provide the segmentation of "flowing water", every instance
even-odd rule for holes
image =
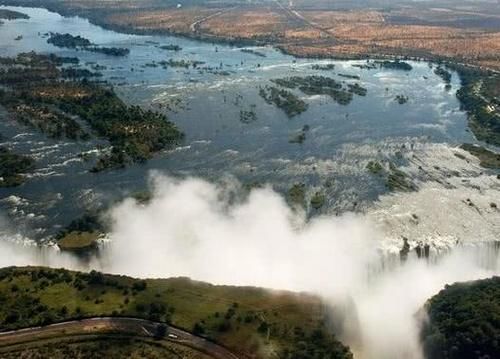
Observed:
[[[186,134],[185,142],[176,149],[162,152],[145,164],[130,166],[123,170],[108,171],[97,174],[89,173],[90,164],[78,157],[82,152],[93,151],[97,143],[107,145],[103,139],[77,143],[63,140],[51,140],[34,130],[17,124],[0,107],[0,132],[3,136],[3,143],[18,152],[32,155],[37,161],[36,171],[27,182],[18,188],[0,189],[0,203],[9,225],[27,236],[42,238],[54,233],[87,210],[101,207],[120,197],[146,188],[150,171],[155,170],[171,175],[198,176],[212,180],[233,177],[246,184],[269,183],[284,193],[293,183],[306,183],[309,195],[320,189],[327,194],[327,204],[322,211],[333,213],[365,210],[387,192],[384,180],[369,173],[365,165],[371,160],[389,160],[405,167],[415,162],[415,150],[455,145],[475,141],[467,129],[466,116],[459,108],[455,93],[459,86],[458,76],[453,74],[451,89],[447,91],[441,78],[434,74],[433,65],[426,62],[411,62],[413,71],[357,68],[365,61],[339,61],[296,59],[269,47],[251,48],[266,56],[257,56],[234,47],[167,36],[136,36],[106,30],[78,17],[64,17],[43,9],[7,7],[28,14],[29,20],[6,21],[0,27],[0,56],[14,56],[20,52],[33,51],[78,57],[82,68],[94,69],[97,64],[104,80],[114,85],[115,90],[126,102],[165,112]],[[369,91],[366,97],[356,96],[348,106],[342,106],[325,96],[309,96],[296,92],[310,105],[307,111],[290,119],[279,109],[266,103],[258,94],[259,86],[271,85],[270,79],[311,74],[326,76],[349,83],[359,83]],[[131,50],[129,56],[121,57],[54,47],[46,42],[49,31],[82,36],[99,45],[110,47],[125,47]],[[197,68],[165,68],[151,65],[167,59],[203,61]],[[290,143],[290,139],[302,130],[306,124],[310,127],[303,144]],[[256,120],[250,123],[240,122],[240,111],[256,110]],[[312,65],[334,63],[336,69],[329,71],[313,70]],[[161,50],[159,46],[169,44],[180,45],[181,51]],[[408,95],[409,101],[402,106],[394,100],[396,95]],[[358,75],[360,80],[344,78],[338,74]]]

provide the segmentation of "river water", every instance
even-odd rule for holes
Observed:
[[[442,79],[433,73],[433,65],[425,62],[410,62],[414,69],[410,72],[380,69],[362,69],[352,66],[366,61],[340,61],[296,59],[269,47],[250,48],[265,55],[260,57],[231,46],[202,42],[169,36],[143,36],[124,34],[106,30],[78,17],[64,17],[43,9],[4,7],[28,14],[31,19],[6,21],[0,27],[0,56],[14,56],[20,52],[33,51],[78,57],[82,68],[92,69],[97,64],[104,80],[114,85],[115,90],[126,102],[165,112],[186,134],[185,142],[176,149],[162,152],[145,164],[129,166],[125,169],[94,174],[87,171],[92,166],[78,157],[82,152],[93,151],[98,143],[106,145],[106,141],[98,140],[77,143],[50,139],[32,129],[17,124],[0,107],[0,132],[3,136],[2,143],[18,152],[32,155],[38,161],[35,173],[19,188],[0,189],[0,202],[6,226],[31,237],[43,238],[54,233],[87,210],[104,206],[111,201],[146,188],[152,171],[179,176],[200,176],[209,180],[236,179],[245,184],[268,183],[284,193],[293,183],[306,183],[309,196],[317,190],[327,193],[327,205],[319,212],[363,211],[387,191],[383,179],[368,173],[365,165],[371,160],[390,160],[401,165],[407,164],[409,157],[400,155],[414,148],[444,144],[452,146],[475,140],[467,129],[466,116],[459,108],[455,93],[459,86],[458,76],[453,74],[451,90],[446,91]],[[343,106],[324,96],[307,96],[297,92],[309,105],[308,111],[290,119],[279,109],[266,103],[258,94],[259,87],[271,84],[273,78],[313,74],[325,76],[350,83],[358,82],[369,91],[366,97],[355,96],[349,105]],[[131,50],[127,57],[115,57],[97,53],[57,48],[47,43],[47,32],[69,33],[82,36],[99,45],[110,47],[125,47]],[[151,67],[151,63],[170,59],[203,61],[197,69]],[[258,119],[250,123],[240,122],[240,111],[247,111],[254,108]],[[306,124],[310,127],[303,144],[289,143]],[[313,70],[312,65],[334,63],[336,69],[329,71]],[[177,44],[183,49],[177,52],[162,50],[159,45]],[[402,106],[394,100],[396,95],[408,95],[409,101]],[[348,79],[338,74],[358,75],[360,80]]]

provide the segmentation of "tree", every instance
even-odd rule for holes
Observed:
[[[156,326],[155,335],[154,334],[155,339],[161,339],[165,337],[167,333],[167,326],[164,324],[160,324]]]

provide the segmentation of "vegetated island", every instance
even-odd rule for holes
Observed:
[[[157,63],[162,66],[165,69],[169,67],[178,68],[184,68],[188,69],[189,67],[196,68],[200,65],[204,64],[204,62],[203,61],[193,60],[187,60],[183,59],[179,60],[170,59],[168,60],[164,60]]]
[[[409,99],[408,96],[402,95],[396,95],[395,100],[395,101],[399,103],[398,104],[402,105],[407,103]]]
[[[271,104],[275,104],[279,108],[283,110],[289,118],[293,117],[307,110],[308,106],[304,101],[297,96],[291,92],[284,89],[280,89],[274,86],[259,87],[259,95],[264,99],[266,103]]]
[[[251,49],[244,48],[240,50],[241,52],[250,54],[254,55],[258,57],[262,57],[262,58],[266,57],[266,53],[265,55],[264,53]]]
[[[66,48],[76,49],[76,48],[85,50],[93,52],[102,53],[106,55],[115,56],[125,56],[129,54],[130,50],[126,48],[108,47],[101,47],[94,44],[89,40],[78,35],[74,36],[68,33],[63,34],[59,33],[50,33],[47,43],[51,44],[57,47]]]
[[[499,317],[500,313],[500,277],[463,283],[448,285],[436,295],[429,300],[424,307],[429,319],[420,332],[426,358],[431,359],[437,359],[448,358],[452,359],[487,358],[500,358],[500,345],[498,339],[500,335]]]
[[[5,9],[0,9],[0,20],[11,20],[26,19],[30,19],[30,17],[26,14],[16,11]]]
[[[315,357],[336,359],[353,358],[349,348],[338,341],[329,328],[328,322],[335,319],[329,311],[328,316],[324,304],[317,296],[249,287],[217,286],[182,278],[140,280],[124,276],[108,275],[93,271],[86,273],[37,267],[0,268],[0,331],[12,330],[92,317],[126,317],[141,318],[165,324],[161,334],[165,335],[166,327],[171,325],[221,344],[228,349],[245,357],[271,358],[273,352],[286,359]],[[12,346],[0,340],[0,353],[7,353],[11,350],[27,349]],[[92,343],[92,327],[87,327],[87,340]],[[67,335],[78,339],[83,333],[69,333]],[[34,348],[41,345],[35,342],[29,345]],[[114,334],[108,331],[104,336]]]
[[[360,96],[366,96],[367,90],[358,84],[347,84],[347,87],[344,87],[343,84],[333,79],[328,77],[312,75],[303,77],[295,76],[285,78],[273,79],[272,82],[282,87],[293,89],[298,89],[306,95],[326,95],[331,97],[336,102],[341,105],[347,105],[353,100],[353,94],[356,94]]]
[[[170,44],[166,45],[162,45],[157,47],[163,50],[171,51],[175,51],[177,52],[183,50],[181,49],[183,48],[178,45],[172,44]]]
[[[442,66],[438,66],[434,71],[435,74],[442,78],[443,81],[447,84],[449,84],[450,83],[452,78],[452,74],[444,68]]]
[[[73,58],[63,58],[52,55],[40,55],[33,52],[20,54],[14,58],[0,58],[0,63],[3,67],[0,71],[0,84],[5,86],[0,91],[0,102],[16,120],[23,124],[36,128],[53,138],[65,137],[72,140],[87,140],[92,136],[82,128],[81,121],[87,123],[95,134],[110,141],[111,148],[99,157],[92,170],[96,172],[109,168],[121,168],[131,163],[144,162],[155,153],[178,144],[183,137],[182,132],[162,114],[134,106],[129,106],[119,99],[111,87],[85,79],[62,79],[63,70],[59,67],[67,61],[74,61]]]
[[[380,66],[380,68],[381,68],[393,70],[410,71],[414,68],[408,63],[403,61],[397,60],[391,61],[385,60],[387,61],[376,61],[374,62]]]
[[[257,115],[255,111],[256,109],[256,104],[251,104],[249,110],[243,110],[245,109],[240,110],[240,117],[239,115],[240,122],[247,124],[254,122],[257,120]]]
[[[335,64],[315,64],[310,67],[314,70],[327,71],[331,71],[335,69]]]
[[[25,174],[34,168],[34,160],[30,157],[13,153],[13,152],[4,146],[0,146],[0,187],[12,187],[17,186],[23,183],[25,179]]]
[[[98,249],[98,240],[108,229],[101,217],[101,212],[95,213],[86,213],[82,216],[74,220],[57,234],[54,239],[61,250],[71,252],[75,254],[84,256],[95,253]]]
[[[395,163],[389,162],[388,168],[378,161],[372,160],[367,163],[366,168],[372,175],[376,175],[381,177],[385,179],[385,186],[391,191],[399,191],[406,192],[415,191],[417,188],[415,184],[410,181],[407,174],[396,167]]]

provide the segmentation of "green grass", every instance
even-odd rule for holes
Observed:
[[[61,250],[65,250],[72,251],[77,250],[92,249],[96,247],[96,242],[99,237],[100,233],[96,231],[88,232],[83,232],[73,231],[66,234],[58,241],[58,245]]]
[[[326,315],[322,301],[315,296],[247,287],[218,286],[182,278],[140,280],[123,276],[104,275],[98,272],[82,273],[65,270],[33,267],[5,268],[0,270],[0,331],[85,317],[102,316],[131,316],[166,322],[190,331],[195,331],[225,345],[229,348],[249,355],[262,352],[279,354],[285,359],[303,351],[319,353],[321,358],[351,358],[351,353],[326,328]]]

